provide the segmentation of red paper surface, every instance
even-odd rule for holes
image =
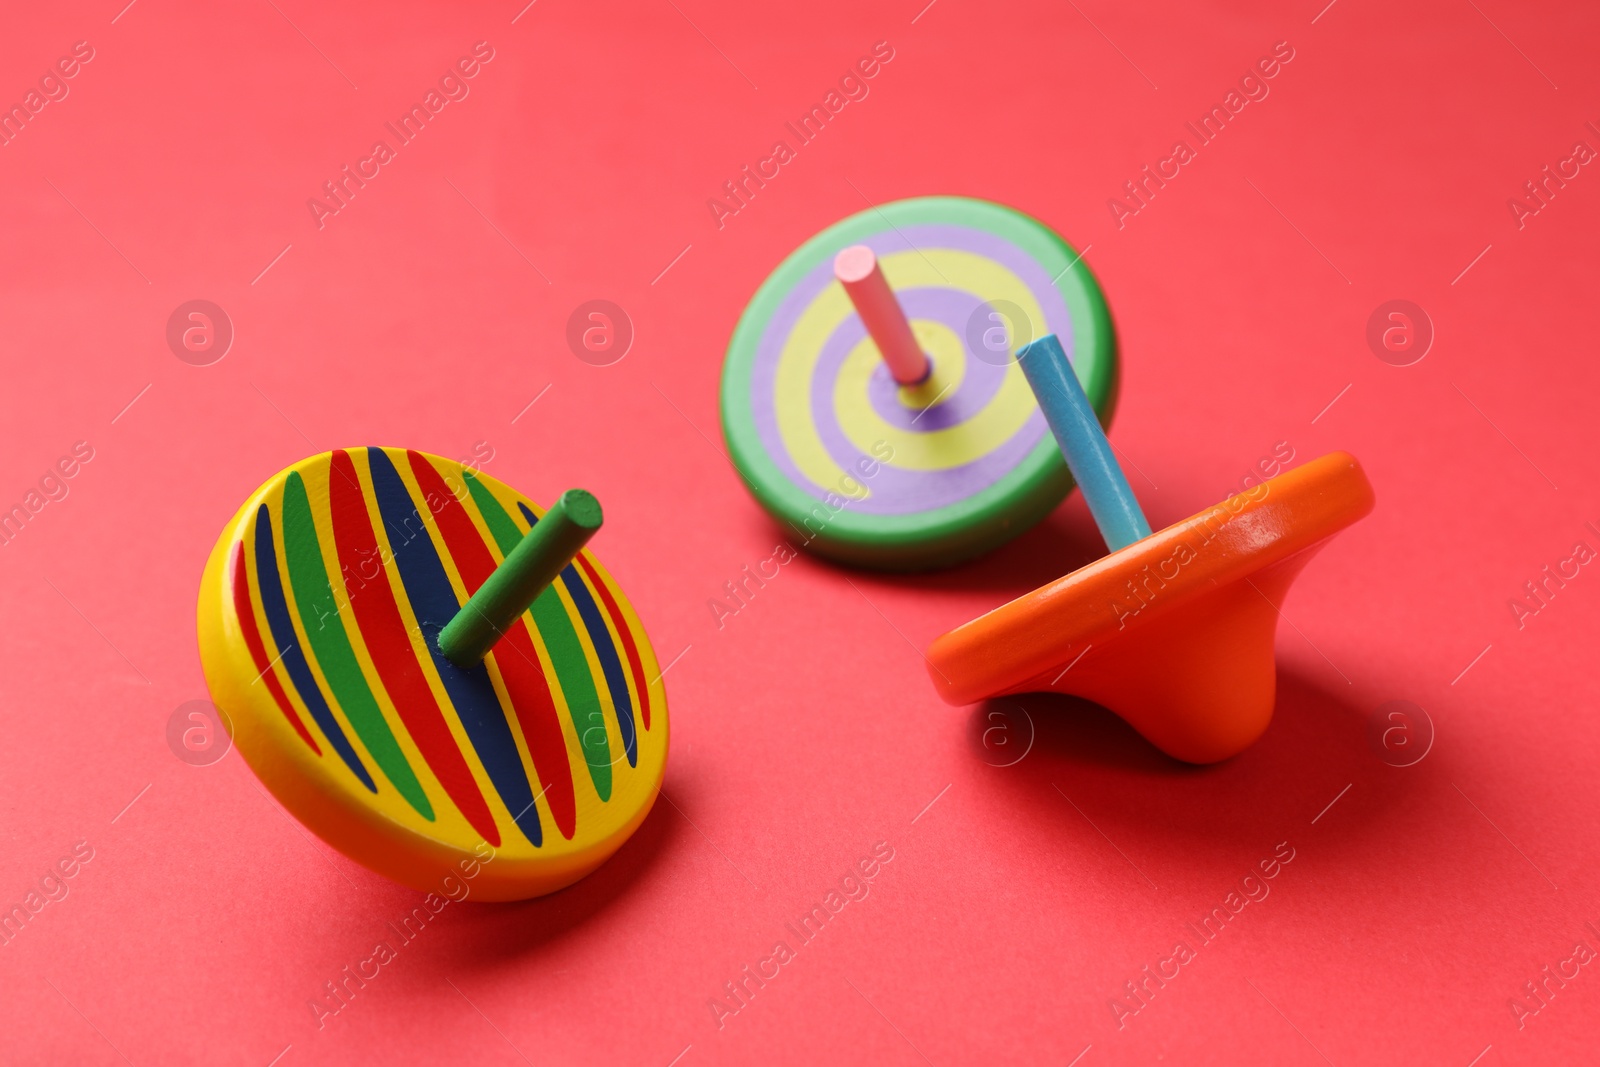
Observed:
[[[112,2],[14,8],[0,33],[0,100],[19,102],[81,40],[94,52],[0,151],[4,345],[0,504],[21,503],[77,441],[93,454],[0,552],[0,904],[20,903],[79,841],[93,855],[0,951],[0,1060],[9,1063],[1044,1063],[1545,1063],[1590,1060],[1600,1011],[1597,926],[1594,664],[1600,581],[1573,549],[1600,550],[1592,323],[1600,170],[1572,160],[1575,141],[1599,150],[1594,7],[1545,3],[1076,4],[639,2],[333,7],[289,0],[226,6]],[[1299,460],[1344,447],[1364,461],[1380,503],[1310,565],[1283,608],[1277,718],[1256,747],[1209,769],[1173,764],[1106,712],[1053,697],[963,711],[936,702],[918,651],[939,633],[1098,554],[1101,545],[1076,495],[1039,528],[980,562],[928,577],[880,577],[797,558],[721,628],[707,602],[784,537],[749,499],[721,453],[716,400],[722,351],[746,299],[789,249],[868,203],[928,193],[988,197],[1038,216],[1086,251],[1117,315],[1125,367],[1113,438],[1156,527],[1215,502],[1283,441]],[[453,904],[332,1016],[308,1007],[419,901],[310,838],[263,791],[237,755],[191,767],[166,742],[174,709],[205,694],[193,636],[196,583],[217,531],[251,489],[296,458],[334,446],[390,443],[464,457],[482,440],[494,449],[486,470],[543,500],[579,483],[604,500],[609,521],[594,545],[643,616],[667,674],[674,738],[663,800],[616,859],[571,890],[521,905]],[[882,40],[894,50],[869,89],[721,228],[706,203]],[[308,204],[480,40],[494,50],[468,87],[321,227]],[[1107,207],[1281,41],[1294,57],[1134,214]],[[567,317],[591,298],[617,302],[637,331],[626,359],[596,368],[568,350]],[[1368,317],[1391,298],[1422,306],[1436,335],[1420,363],[1392,367],[1368,348]],[[224,308],[236,335],[219,363],[188,366],[167,346],[167,318],[192,298]],[[1374,711],[1394,699],[1423,707],[1437,734],[1421,763],[1391,767],[1367,735]],[[879,843],[893,858],[809,943],[787,930]],[[1276,850],[1294,855],[1210,943],[1190,930]],[[741,1004],[725,990],[782,941],[794,956]],[[1548,566],[1574,575],[1521,617],[1509,605]],[[1114,1008],[1145,966],[1177,976]],[[1546,200],[1508,206],[1549,165]]]

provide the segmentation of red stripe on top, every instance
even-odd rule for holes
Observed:
[[[265,682],[275,701],[296,732],[307,745],[320,757],[322,752],[285,693],[269,659],[255,618],[243,549],[241,545],[236,547],[234,555],[234,605],[246,645],[258,670],[258,679]]]
[[[490,653],[499,669],[531,755],[542,792],[559,831],[569,840],[574,836],[576,813],[572,772],[556,705],[524,618],[504,634],[505,647]],[[498,565],[463,505],[431,463],[421,454],[408,450],[410,465],[444,540],[446,548],[470,596],[486,581]]]
[[[330,507],[337,554],[344,574],[361,577],[364,584],[350,591],[349,602],[369,654],[384,687],[423,758],[464,817],[487,842],[497,846],[502,842],[492,815],[436,701],[417,656],[384,569],[368,580],[361,570],[383,559],[373,532],[368,507],[351,457],[342,449],[332,454],[329,482]]]
[[[643,729],[648,731],[650,727],[650,707],[648,691],[640,654],[630,628],[611,592],[592,565],[585,557],[585,552],[580,550],[576,560],[598,593],[612,618],[627,655],[638,698]]]

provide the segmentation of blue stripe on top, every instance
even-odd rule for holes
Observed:
[[[542,845],[542,827],[517,745],[484,662],[467,669],[457,667],[437,649],[437,633],[462,608],[419,510],[390,458],[378,447],[365,449],[378,506],[410,606],[423,632],[430,655],[465,731],[492,782],[520,829],[535,847]]]
[[[269,508],[263,503],[258,510],[255,532],[255,561],[261,602],[274,642],[280,650],[280,658],[294,686],[310,714],[334,749],[368,790],[377,793],[377,787],[333,715],[312,673],[293,627],[278,568]]]
[[[614,710],[629,766],[637,766],[637,744],[631,699],[623,666],[599,608],[575,567],[570,564],[561,571],[561,578],[583,621],[599,658],[613,702]],[[538,520],[527,506],[519,501],[518,507],[531,528]]]

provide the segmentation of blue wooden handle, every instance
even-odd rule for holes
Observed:
[[[1150,535],[1151,529],[1128,482],[1117,463],[1106,436],[1056,335],[1048,334],[1021,348],[1016,357],[1035,395],[1039,405],[1109,549],[1114,552]]]

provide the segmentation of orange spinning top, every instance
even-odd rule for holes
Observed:
[[[930,675],[943,700],[956,705],[1022,692],[1052,691],[1087,698],[1115,712],[1164,752],[1187,762],[1208,763],[1232,757],[1257,740],[1270,722],[1275,696],[1274,636],[1279,604],[1301,569],[1326,540],[1372,511],[1373,491],[1357,459],[1337,451],[1301,465],[1177,524],[1116,549],[1113,553],[935,639],[927,654]],[[1053,338],[1044,338],[1018,354],[1081,487],[1094,483],[1079,474],[1081,427],[1058,427],[1053,405],[1071,406],[1051,393],[1059,380],[1077,383],[1070,370],[1042,384]],[[1113,463],[1114,478],[1125,497],[1112,502],[1142,513]],[[1088,498],[1098,522],[1107,502]]]

